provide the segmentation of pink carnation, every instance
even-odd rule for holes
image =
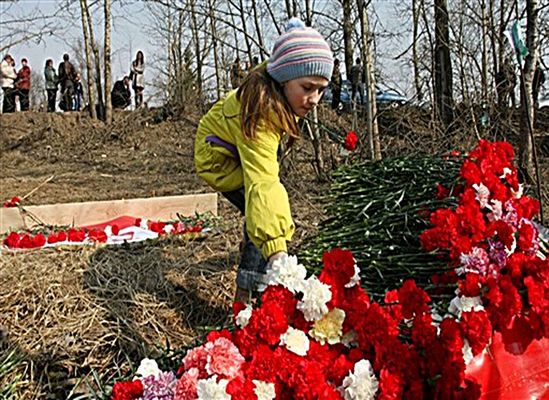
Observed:
[[[246,361],[240,353],[238,349],[233,342],[226,338],[220,337],[213,342],[209,342],[204,346],[207,352],[207,358],[206,371],[211,375],[216,375],[232,379],[240,375],[242,364]]]
[[[196,368],[191,368],[185,372],[177,382],[175,388],[175,400],[193,400],[198,398],[197,388],[197,384],[199,379],[199,370]]]
[[[196,368],[200,374],[200,378],[204,378],[208,376],[206,370],[206,368],[208,353],[204,346],[200,346],[195,348],[188,351],[183,361],[184,369],[188,370],[192,368]]]

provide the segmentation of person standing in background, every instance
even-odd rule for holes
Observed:
[[[83,88],[81,80],[81,76],[80,73],[77,73],[75,78],[74,89],[75,94],[74,95],[74,103],[73,110],[76,111],[81,111],[82,107],[83,95]]]
[[[132,87],[134,91],[135,103],[135,107],[137,108],[141,106],[143,102],[144,82],[144,71],[145,67],[144,60],[144,56],[142,51],[137,51],[136,57],[131,66],[130,79],[132,82]]]
[[[334,66],[330,83],[331,83],[332,100],[331,107],[333,110],[337,110],[341,101],[342,78],[340,70],[340,61],[336,58],[334,61]]]
[[[364,104],[364,100],[363,73],[363,69],[360,58],[357,58],[354,67],[353,65],[350,72],[351,88],[351,100],[355,102],[355,97],[358,91],[360,98],[360,104]]]
[[[60,108],[64,111],[72,111],[73,107],[74,86],[74,82],[76,75],[76,71],[73,65],[69,60],[69,54],[64,54],[63,58],[63,62],[60,63],[58,70],[59,81],[61,86],[61,97]]]
[[[0,84],[2,88],[3,92],[3,98],[2,113],[11,113],[15,112],[15,98],[16,94],[15,87],[15,81],[17,78],[17,73],[15,68],[15,64],[14,60],[11,55],[7,54],[4,58],[0,65]]]
[[[28,65],[28,61],[25,57],[21,61],[22,65],[21,69],[18,71],[17,76],[16,87],[19,98],[21,111],[29,111],[29,96],[31,85],[31,70]]]
[[[45,87],[47,94],[47,100],[48,104],[47,108],[47,112],[55,112],[56,104],[56,97],[58,81],[58,76],[53,65],[53,60],[49,58],[46,62],[44,70],[45,83]]]

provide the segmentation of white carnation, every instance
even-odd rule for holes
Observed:
[[[275,385],[273,383],[256,380],[252,380],[255,386],[254,391],[259,400],[274,400],[276,397]]]
[[[197,388],[198,400],[231,400],[231,396],[226,392],[226,388],[229,382],[228,380],[222,379],[217,383],[217,375],[213,375],[211,378],[199,380],[197,384]]]
[[[300,356],[306,356],[310,345],[309,340],[307,336],[303,331],[289,327],[286,333],[282,334],[280,338],[281,345],[285,345],[288,350]]]
[[[141,362],[138,369],[137,368],[136,374],[137,376],[145,378],[145,377],[154,376],[157,378],[159,377],[162,371],[160,370],[156,361],[151,359],[146,358],[141,361]]]
[[[328,311],[327,303],[331,300],[332,294],[329,286],[321,282],[314,275],[305,281],[303,291],[303,299],[297,303],[297,309],[303,312],[304,316],[307,321],[314,321],[323,317]]]
[[[275,259],[272,263],[269,264],[264,281],[266,285],[281,285],[289,290],[294,294],[302,291],[304,282],[306,277],[306,269],[302,264],[298,264],[297,257],[295,256],[286,256]]]
[[[361,360],[355,364],[354,371],[344,378],[342,385],[338,389],[345,400],[370,400],[374,399],[378,390],[378,383],[371,365],[368,360]]]
[[[239,328],[243,328],[247,326],[252,315],[252,309],[253,311],[252,305],[248,304],[247,304],[245,309],[241,310],[237,315],[235,319],[236,324]]]
[[[449,311],[450,313],[459,317],[461,316],[462,312],[477,311],[485,310],[484,309],[481,298],[479,296],[473,297],[457,296],[450,302]]]

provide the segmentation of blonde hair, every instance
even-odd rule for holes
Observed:
[[[297,123],[296,116],[287,101],[281,85],[277,82],[267,73],[265,64],[251,71],[240,86],[237,92],[237,97],[241,104],[240,119],[243,136],[248,139],[252,139],[256,138],[256,128],[260,122],[264,122],[267,128],[287,133],[292,141],[299,138],[299,128]]]

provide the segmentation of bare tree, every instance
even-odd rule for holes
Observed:
[[[342,0],[343,12],[343,30],[344,52],[344,57],[347,76],[350,73],[353,62],[353,49],[352,36],[353,32],[352,9],[351,0]]]
[[[106,113],[105,115],[107,124],[112,124],[112,112],[111,93],[110,89],[111,85],[111,29],[110,25],[111,15],[111,7],[110,0],[104,0],[104,19],[105,17],[104,26],[104,60],[105,80],[104,78],[105,92]]]
[[[539,5],[538,0],[526,0],[526,16],[527,20],[526,35],[526,46],[529,52],[524,61],[524,67],[521,76],[521,100],[522,112],[519,147],[519,159],[520,165],[529,182],[534,182],[540,178],[536,172],[536,153],[534,144],[533,127],[534,116],[533,87],[533,82],[536,65],[539,57],[538,15],[539,9]]]
[[[434,4],[435,12],[435,23],[436,31],[435,40],[436,44],[435,51],[435,99],[437,114],[445,129],[449,128],[453,122],[454,118],[453,90],[452,77],[452,68],[450,55],[449,26],[448,9],[446,0],[435,0]]]
[[[89,110],[92,119],[97,119],[96,107],[95,106],[96,103],[95,92],[93,84],[93,75],[92,58],[91,53],[92,49],[90,37],[88,30],[87,11],[87,4],[86,0],[80,0],[81,16],[83,33],[85,45],[86,66],[87,74],[87,82]]]

